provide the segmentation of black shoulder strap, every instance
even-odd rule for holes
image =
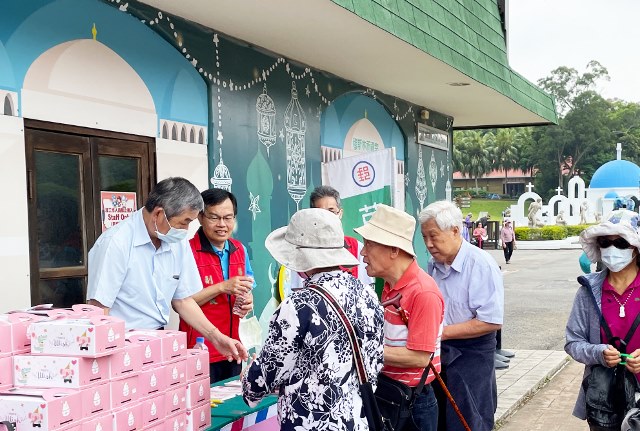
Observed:
[[[339,304],[332,294],[319,285],[311,284],[307,288],[314,290],[326,299],[330,308],[339,316],[348,335],[354,356],[354,360],[360,384],[368,382],[360,345],[356,338],[354,328]]]

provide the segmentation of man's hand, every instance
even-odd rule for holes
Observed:
[[[253,308],[253,296],[251,292],[249,292],[242,296],[244,300],[243,305],[239,307],[239,312],[236,314],[241,318],[247,315]]]
[[[214,334],[207,337],[207,338],[214,346],[220,354],[226,357],[229,362],[234,361],[234,360],[239,364],[248,358],[248,352],[241,342],[224,335],[216,330]]]
[[[223,291],[228,294],[233,295],[241,295],[245,293],[250,292],[253,286],[254,278],[238,275],[240,276],[235,276],[223,282]]]

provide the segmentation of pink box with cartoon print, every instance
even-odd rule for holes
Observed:
[[[131,330],[128,334],[137,335],[141,335],[151,337],[157,337],[161,339],[161,362],[169,362],[186,355],[187,346],[186,345],[187,340],[186,337],[186,333],[180,331],[166,330]]]
[[[161,365],[156,367],[149,367],[137,373],[139,378],[138,384],[138,388],[141,398],[154,395],[159,393],[163,393],[167,388],[166,374],[167,374],[165,365]]]
[[[26,353],[30,351],[31,339],[28,329],[31,323],[43,320],[45,317],[33,314],[25,313],[9,313],[0,315],[0,356],[4,356],[19,353]]]
[[[139,375],[132,375],[122,378],[111,380],[110,384],[111,390],[111,406],[115,409],[127,404],[130,404],[138,401],[141,397],[138,390],[139,380]]]
[[[13,385],[13,380],[14,376],[13,369],[13,358],[9,356],[0,358],[0,389],[12,387]]]
[[[129,405],[112,411],[111,413],[113,417],[113,431],[133,431],[142,428],[143,424],[142,413],[142,405],[139,403],[133,403]]]
[[[47,355],[43,356],[21,355],[15,355],[13,359],[14,378],[12,383],[16,386],[38,387],[51,388],[55,387],[64,388],[80,388],[109,380],[109,360],[105,357],[90,358],[67,356],[57,356]]]
[[[189,383],[186,388],[186,409],[192,409],[201,404],[210,400],[210,381],[209,376],[201,379],[194,382]]]
[[[191,382],[206,376],[209,376],[209,355],[208,351],[197,349],[189,349],[187,352],[186,362],[187,360],[187,382]]]
[[[85,318],[78,318],[60,317],[60,313],[53,311],[54,319],[35,322],[30,325],[30,333],[32,341],[31,348],[31,353],[35,355],[43,355],[52,354],[66,356],[98,357],[111,354],[116,350],[124,346],[124,333],[125,325],[123,320],[112,316],[100,315],[92,315]]]
[[[186,362],[185,357],[181,357],[179,360],[165,364],[167,386],[170,388],[182,385],[183,386],[187,383],[186,372],[187,363]]]
[[[209,402],[205,402],[194,408],[190,410],[188,409],[185,414],[186,420],[186,431],[200,431],[208,429],[211,425],[211,408]]]
[[[81,431],[113,431],[113,417],[110,411],[102,415],[96,416],[85,420],[82,424]]]
[[[172,415],[179,411],[186,411],[186,386],[176,388],[167,390],[165,394],[165,405],[167,416]]]
[[[76,390],[59,388],[47,389],[21,388],[13,388],[0,394],[0,421],[7,421],[12,423],[17,431],[33,430],[36,426],[43,430],[52,431],[70,427],[74,422],[82,420],[82,406],[80,392]]]
[[[111,410],[112,406],[111,397],[111,384],[108,382],[100,384],[83,389],[81,393],[84,417],[88,417],[97,415],[101,415]]]
[[[144,346],[125,339],[124,347],[118,350],[108,357],[110,362],[110,370],[111,378],[117,378],[142,369],[143,362]]]
[[[186,412],[179,412],[181,413],[174,414],[170,416],[165,419],[165,431],[186,431]]]
[[[163,393],[154,397],[149,398],[141,402],[142,410],[143,427],[157,423],[163,422],[166,416],[165,401],[165,397]]]
[[[162,359],[162,339],[154,334],[147,334],[129,331],[125,334],[126,340],[140,345],[143,347],[142,354],[142,367],[152,367],[158,365],[163,362]]]

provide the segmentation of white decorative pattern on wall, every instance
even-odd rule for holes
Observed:
[[[207,145],[207,128],[203,126],[178,122],[164,119],[160,119],[160,138],[183,142],[195,143],[203,145]]]

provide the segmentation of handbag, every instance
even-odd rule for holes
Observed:
[[[582,387],[585,393],[587,423],[591,425],[619,430],[624,419],[626,413],[636,406],[635,393],[638,388],[638,384],[634,374],[627,370],[623,362],[614,367],[609,367],[598,364],[592,366],[590,375],[583,380]],[[640,312],[636,317],[632,325],[624,338],[614,337],[598,306],[592,291],[588,289],[599,317],[601,326],[610,344],[614,346],[622,353],[626,353],[626,346],[640,324]]]
[[[392,431],[386,427],[378,407],[371,383],[368,381],[365,368],[360,345],[356,338],[354,328],[339,304],[332,294],[319,285],[310,285],[309,288],[324,297],[327,301],[330,308],[339,316],[348,335],[353,353],[353,360],[359,380],[359,386],[362,402],[362,408],[370,430],[375,431]]]

